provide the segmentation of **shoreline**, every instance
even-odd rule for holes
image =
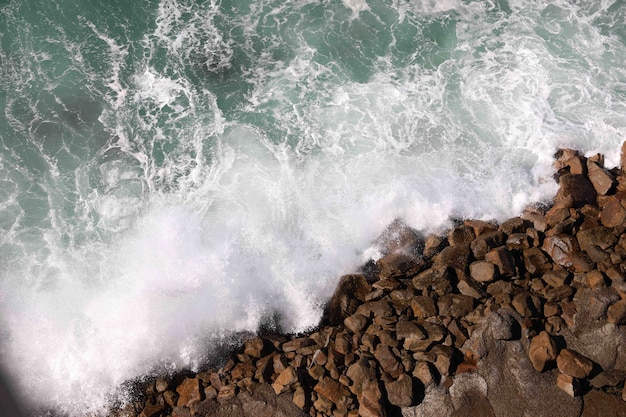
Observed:
[[[600,416],[609,411],[626,416],[626,233],[626,175],[621,168],[605,169],[602,154],[587,158],[568,148],[555,153],[555,179],[560,186],[551,206],[529,206],[522,215],[499,223],[464,219],[441,235],[424,235],[397,221],[378,239],[384,256],[363,266],[361,272],[341,277],[318,328],[304,334],[286,335],[271,332],[248,338],[230,354],[224,366],[199,372],[182,371],[167,377],[148,377],[134,384],[135,401],[109,412],[109,417],[272,416],[312,415],[317,416],[508,416],[528,414],[538,416]],[[626,166],[624,143],[621,166]]]

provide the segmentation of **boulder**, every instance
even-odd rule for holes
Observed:
[[[464,225],[458,226],[452,229],[448,232],[448,241],[451,246],[465,246],[469,245],[476,237],[474,230],[472,227]]]
[[[464,316],[473,310],[475,301],[473,297],[457,294],[447,294],[439,298],[438,303],[437,303],[440,316],[459,318]]]
[[[359,333],[367,326],[368,322],[367,318],[361,314],[356,313],[344,319],[344,323],[345,327],[354,333]]]
[[[431,297],[423,296],[414,296],[411,301],[411,308],[413,312],[414,317],[423,319],[437,315],[437,310],[436,305],[434,301]]]
[[[593,263],[581,254],[576,238],[572,236],[564,234],[558,234],[553,236],[547,237],[544,241],[542,248],[552,259],[557,264],[570,269],[580,272],[589,272],[593,267]]]
[[[581,387],[580,383],[577,378],[566,374],[559,374],[557,377],[556,385],[563,391],[572,397],[578,397],[581,393]]]
[[[596,162],[590,160],[587,161],[588,175],[589,180],[592,184],[598,195],[606,195],[613,187],[615,183],[615,179],[611,173],[605,170],[603,166],[602,166]]]
[[[401,374],[397,380],[391,381],[385,383],[385,389],[387,394],[387,398],[390,404],[400,407],[408,407],[414,405],[413,389],[413,381],[411,377],[405,374]]]
[[[442,250],[435,260],[435,264],[439,266],[446,266],[462,272],[466,271],[469,263],[470,251],[469,246],[448,246]]]
[[[326,308],[322,319],[322,323],[326,323],[332,325],[337,325],[342,323],[345,318],[355,313],[359,305],[366,300],[366,295],[371,292],[371,288],[363,274],[352,274],[342,276],[339,281],[338,285],[331,299]]]
[[[186,378],[176,389],[178,396],[177,407],[189,407],[195,403],[199,403],[202,399],[202,394],[200,388],[200,382],[198,378]]]
[[[616,227],[623,224],[626,220],[626,210],[622,205],[620,200],[615,197],[611,197],[604,205],[602,209],[601,216],[601,222],[603,226],[611,228],[612,227]]]
[[[500,274],[507,276],[511,276],[515,275],[515,262],[510,252],[503,246],[496,248],[491,250],[485,254],[485,260],[492,263],[497,266]]]
[[[420,273],[412,279],[412,284],[415,289],[421,291],[431,289],[439,294],[443,294],[449,292],[452,288],[450,280],[451,279],[448,267],[446,266],[434,266]]]
[[[382,344],[379,344],[376,348],[374,355],[376,359],[380,365],[383,371],[386,372],[394,378],[398,378],[403,372],[403,368],[401,364],[396,357],[391,351],[389,347]]]
[[[560,187],[555,198],[555,202],[571,198],[572,207],[578,208],[588,204],[594,205],[596,201],[597,192],[588,178],[581,174],[564,174],[559,179],[559,183]]]
[[[620,300],[609,306],[607,312],[607,322],[618,325],[622,325],[626,324],[626,300]]]
[[[424,270],[427,264],[422,258],[405,252],[394,252],[379,259],[376,263],[381,278],[409,278]]]
[[[350,379],[352,383],[349,388],[352,393],[358,396],[362,393],[364,388],[368,381],[377,380],[377,367],[375,362],[371,359],[362,357],[349,366],[346,372],[346,376]]]
[[[357,397],[359,404],[358,415],[361,417],[386,417],[386,411],[382,403],[382,393],[378,381],[374,379],[375,380],[369,380],[364,383],[362,391]]]
[[[495,231],[483,234],[473,241],[470,245],[471,250],[473,254],[476,259],[480,260],[484,259],[485,254],[490,251],[490,250],[503,245],[505,240],[505,234],[501,231]]]

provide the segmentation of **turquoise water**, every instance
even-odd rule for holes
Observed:
[[[501,219],[518,214],[527,203],[549,198],[555,190],[550,157],[558,147],[576,147],[586,153],[605,152],[610,166],[618,162],[617,152],[626,135],[626,7],[622,1],[403,1],[399,0],[245,1],[68,1],[0,0],[0,167],[0,324],[2,362],[27,402],[73,414],[103,411],[122,383],[156,369],[196,366],[206,360],[213,342],[241,330],[255,330],[265,318],[279,312],[286,330],[297,331],[315,325],[338,277],[378,254],[372,240],[397,217],[423,231],[440,231],[453,216]]]

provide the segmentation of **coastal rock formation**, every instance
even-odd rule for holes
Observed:
[[[382,258],[369,263],[362,273],[342,276],[319,327],[305,335],[265,335],[247,339],[222,368],[148,381],[142,401],[111,413],[117,415],[150,417],[225,416],[412,416],[626,416],[626,281],[626,176],[620,168],[605,169],[602,155],[586,158],[571,149],[556,153],[556,175],[560,188],[551,206],[528,207],[521,216],[500,223],[466,220],[439,236],[424,236],[396,221],[380,239]]]

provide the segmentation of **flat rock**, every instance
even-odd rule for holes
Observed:
[[[470,264],[470,274],[471,278],[478,282],[484,283],[494,281],[497,275],[497,268],[493,263],[485,261],[476,261]]]
[[[385,383],[385,389],[387,394],[387,398],[390,404],[400,407],[408,407],[414,405],[413,388],[413,381],[411,377],[405,374],[401,374],[397,380],[388,382]]]
[[[558,368],[561,373],[577,378],[585,378],[589,376],[593,369],[593,362],[588,358],[570,349],[562,349],[556,359]]]

